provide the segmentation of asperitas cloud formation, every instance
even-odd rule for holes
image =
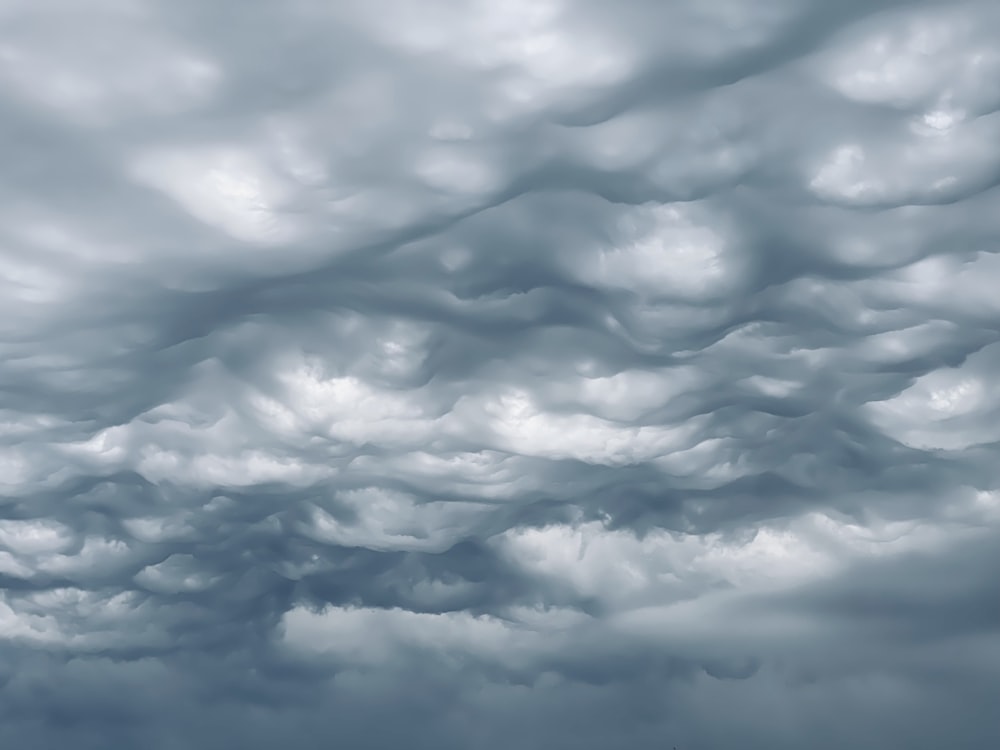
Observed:
[[[702,750],[995,748],[1000,737],[1000,52],[1000,4],[987,0],[615,0],[4,0],[0,19],[0,747],[151,750],[616,748]]]

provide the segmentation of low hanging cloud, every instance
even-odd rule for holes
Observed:
[[[1000,181],[1000,6],[990,2],[768,0],[660,3],[643,0],[168,2],[164,0],[9,0],[0,7],[0,681],[0,746],[16,748],[509,748],[989,748],[1000,734],[994,705],[1000,680],[1000,475],[1000,266],[996,184]]]

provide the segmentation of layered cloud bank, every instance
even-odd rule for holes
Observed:
[[[992,2],[465,0],[218,0],[206,4],[145,0],[9,0],[0,5],[0,240],[0,746],[15,748],[581,748],[989,748],[1000,734],[995,704],[1000,684],[1000,213],[1000,6]]]

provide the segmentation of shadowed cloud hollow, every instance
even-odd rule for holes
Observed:
[[[990,1],[654,0],[311,0],[178,3],[163,0],[7,0],[0,7],[0,747],[22,748],[477,748],[991,749],[1000,735],[1000,472],[1000,213],[1000,5]]]

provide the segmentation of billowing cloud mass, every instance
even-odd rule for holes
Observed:
[[[1000,3],[902,0],[282,0],[5,0],[0,10],[0,747],[24,749],[602,749],[994,748],[1000,733],[1000,211]]]

